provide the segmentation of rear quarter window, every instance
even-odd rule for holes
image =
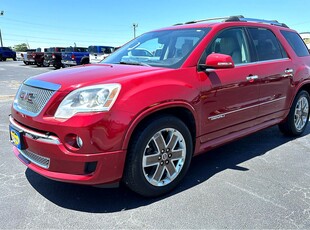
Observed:
[[[293,49],[297,56],[301,57],[310,55],[309,54],[309,50],[307,48],[307,47],[304,42],[298,34],[294,32],[288,31],[281,31],[282,34]]]

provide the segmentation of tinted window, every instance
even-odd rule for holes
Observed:
[[[282,34],[288,42],[295,52],[297,56],[301,57],[310,55],[309,54],[309,52],[305,44],[301,38],[297,33],[288,31],[281,31]]]
[[[287,55],[284,50],[282,46],[274,34],[270,30],[263,28],[248,28],[248,30],[251,36],[256,52],[258,61],[263,61],[270,60],[279,59],[287,57]]]
[[[206,51],[205,54],[202,59],[205,59],[209,54],[214,53],[219,53],[229,55],[231,56],[235,64],[247,63],[250,62],[250,58],[248,50],[248,45],[245,38],[245,34],[244,29],[240,28],[235,28],[231,29],[228,29],[221,32],[220,32],[209,46]]]

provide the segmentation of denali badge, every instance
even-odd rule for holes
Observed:
[[[34,99],[36,98],[36,94],[35,94],[31,92],[26,91],[22,90],[24,91],[21,91],[20,95],[20,99],[27,102],[31,104],[33,104]]]

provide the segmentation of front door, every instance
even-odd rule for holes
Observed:
[[[201,131],[202,135],[201,140],[203,142],[210,141],[219,137],[234,133],[243,129],[253,126],[258,115],[259,99],[259,79],[250,62],[249,46],[246,37],[245,29],[241,28],[231,28],[220,32],[206,50],[206,56],[211,53],[223,53],[231,56],[235,64],[235,68],[210,70],[206,72],[199,72],[199,76],[202,81],[202,92],[201,96],[202,102],[202,121]]]

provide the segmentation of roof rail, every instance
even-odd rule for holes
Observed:
[[[266,20],[262,19],[248,18],[244,18],[243,16],[239,17],[238,17],[232,16],[234,17],[231,17],[227,20],[224,21],[235,21],[252,22],[264,23],[267,24],[274,25],[288,28],[288,26],[286,24],[278,22],[277,20]]]
[[[197,20],[186,22],[183,24],[190,24],[202,22],[207,21],[223,20],[227,20],[232,17],[241,17],[239,16],[227,16],[225,17],[221,17],[209,18],[205,19]]]
[[[255,22],[268,24],[273,25],[280,26],[288,28],[288,27],[286,24],[278,22],[279,21],[273,20],[269,20],[250,18],[245,18],[245,17],[241,15],[236,15],[238,16],[233,16],[219,17],[203,19],[199,20],[189,21],[188,22],[175,24],[174,26],[179,25],[187,24],[191,24],[203,22],[208,21],[222,20],[225,22],[234,22],[238,21],[247,22]]]

